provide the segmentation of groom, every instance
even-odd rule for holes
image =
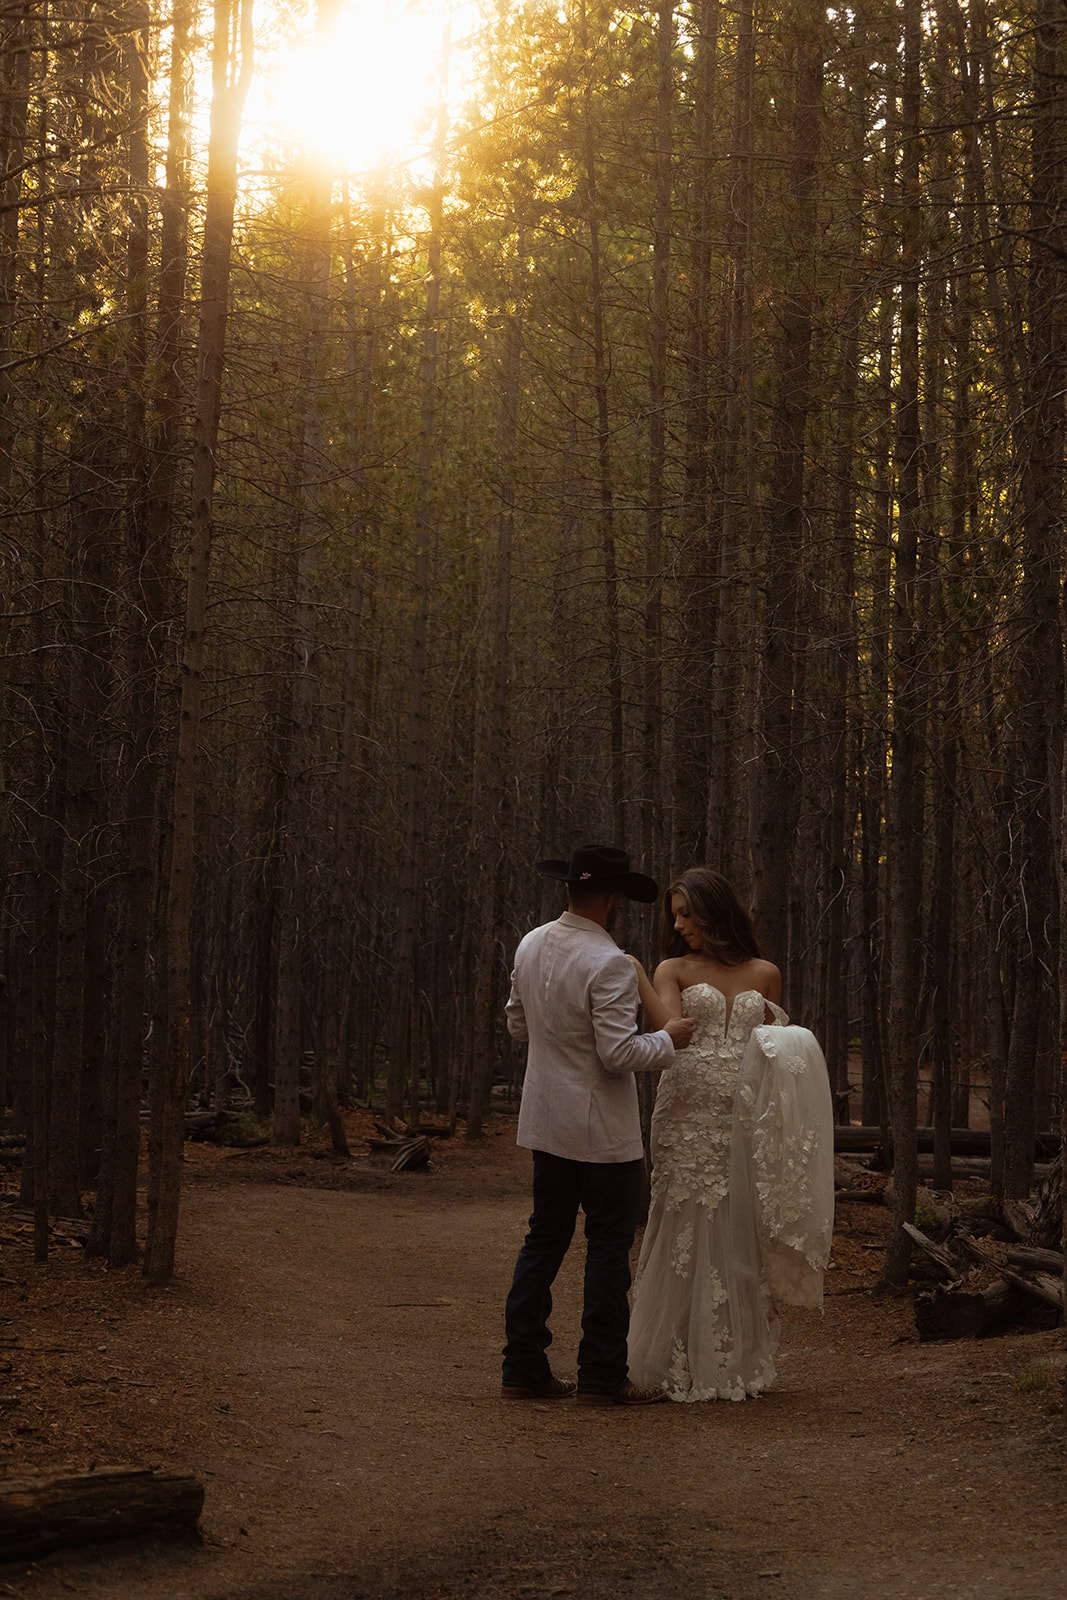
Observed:
[[[568,1399],[591,1405],[646,1404],[666,1398],[661,1389],[640,1389],[627,1380],[629,1259],[639,1207],[643,1151],[634,1071],[664,1068],[693,1035],[692,1019],[671,1019],[662,1031],[642,1035],[637,1028],[638,986],[634,965],[615,943],[609,931],[624,898],[649,903],[659,894],[653,879],[630,870],[630,857],[620,849],[590,844],[575,851],[570,861],[542,861],[537,871],[568,886],[568,911],[523,937],[516,954],[506,1021],[512,1037],[530,1043],[516,1141],[533,1152],[533,1211],[507,1300],[502,1395],[506,1399]],[[546,1353],[550,1341],[551,1287],[572,1239],[579,1207],[585,1212],[586,1260],[577,1385],[552,1376]]]

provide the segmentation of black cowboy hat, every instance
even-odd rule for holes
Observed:
[[[645,903],[651,903],[658,898],[658,887],[651,877],[630,870],[630,856],[619,848],[596,845],[578,847],[573,853],[570,862],[551,860],[538,862],[537,869],[543,876],[575,886],[583,885],[621,891],[625,898]]]

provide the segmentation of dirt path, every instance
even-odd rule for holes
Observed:
[[[1062,1334],[1036,1333],[973,1344],[917,1345],[908,1303],[871,1296],[882,1218],[877,1207],[843,1205],[825,1316],[795,1314],[786,1321],[778,1387],[757,1402],[603,1412],[559,1404],[504,1404],[498,1399],[501,1303],[527,1214],[527,1159],[504,1133],[473,1152],[443,1150],[432,1172],[384,1177],[372,1162],[336,1170],[288,1158],[190,1156],[179,1284],[152,1291],[136,1275],[5,1263],[7,1353],[22,1401],[2,1453],[6,1471],[28,1459],[77,1465],[121,1461],[194,1470],[207,1485],[201,1540],[142,1540],[57,1554],[36,1565],[0,1565],[0,1596],[124,1600],[349,1600],[367,1597],[600,1597],[822,1600],[1045,1600],[1062,1582],[1067,1486],[1053,1401],[1063,1367]],[[557,1371],[573,1371],[580,1263],[575,1249],[561,1279],[555,1314]],[[1017,1384],[1039,1368],[1052,1379],[1046,1389]]]

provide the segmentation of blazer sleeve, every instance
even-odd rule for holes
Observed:
[[[524,1009],[515,981],[515,974],[513,970],[511,981],[511,991],[505,1008],[507,1027],[510,1036],[520,1042],[529,1042],[529,1032]]]
[[[614,1074],[623,1074],[643,1070],[654,1070],[669,1064],[674,1054],[674,1043],[665,1031],[643,1034],[636,1029],[639,995],[637,977],[632,963],[621,953],[602,965],[594,977],[590,989],[590,1007],[597,1055],[604,1069]]]

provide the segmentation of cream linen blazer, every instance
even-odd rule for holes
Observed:
[[[643,1151],[634,1071],[668,1067],[674,1056],[673,1041],[665,1031],[642,1034],[637,1029],[638,987],[634,966],[606,930],[589,920],[569,912],[529,933],[518,944],[506,1014],[510,1036],[530,1043],[516,1139],[520,1146],[579,1161],[607,1163],[640,1159]]]

